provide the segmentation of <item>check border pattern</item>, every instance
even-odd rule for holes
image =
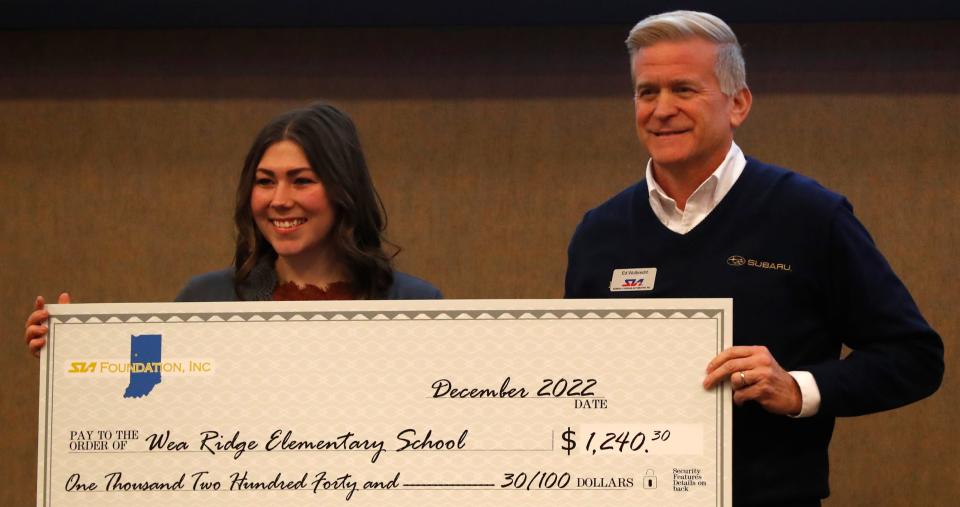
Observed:
[[[722,348],[724,337],[724,311],[719,309],[626,309],[594,308],[590,309],[521,309],[517,310],[487,309],[422,311],[417,310],[363,311],[292,311],[200,312],[168,312],[93,314],[63,314],[50,317],[50,336],[54,336],[57,325],[88,325],[151,323],[175,324],[180,323],[281,322],[411,321],[434,320],[467,321],[474,320],[595,320],[618,319],[694,319],[715,320],[717,324],[717,337],[718,353]],[[724,463],[721,449],[717,448],[716,458],[717,507],[722,506],[724,495]],[[723,422],[724,390],[717,390],[716,405],[719,433],[724,434]],[[46,382],[47,402],[43,424],[49,429],[52,416],[51,394],[53,381]],[[46,494],[50,487],[49,466],[44,466],[43,484],[48,484],[38,499],[41,505],[49,506],[51,501]],[[47,371],[49,376],[53,366],[53,343],[50,344],[47,355]],[[43,462],[48,463],[51,442],[44,441]]]
[[[304,312],[274,312],[252,311],[248,312],[180,313],[139,313],[100,315],[80,314],[70,314],[51,317],[53,323],[64,324],[159,323],[236,322],[317,321],[381,321],[424,320],[517,320],[610,319],[715,319],[723,313],[717,310],[664,309],[652,310],[622,310],[596,309],[574,310],[560,309],[514,310],[481,310],[430,311],[326,311]]]

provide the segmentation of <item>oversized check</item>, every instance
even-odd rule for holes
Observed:
[[[731,300],[603,300],[518,300],[50,305],[49,341],[41,360],[37,502],[39,506],[312,506],[316,505],[481,506],[718,506],[731,504],[731,406],[729,388],[702,389],[706,363],[731,341]]]

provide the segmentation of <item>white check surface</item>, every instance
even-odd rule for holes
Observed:
[[[484,300],[264,303],[51,305],[51,339],[41,359],[40,432],[38,447],[38,506],[301,505],[519,505],[540,506],[591,505],[730,506],[730,403],[727,389],[704,391],[701,386],[705,364],[731,340],[732,314],[730,300],[603,300]],[[160,379],[144,397],[123,397],[132,380],[131,336],[160,335],[161,358],[147,368],[160,370]],[[433,383],[446,378],[453,387],[501,393],[509,376],[509,388],[526,390],[527,397],[436,398]],[[308,449],[269,443],[274,433],[302,442],[334,441],[346,434],[344,448]],[[408,441],[423,440],[429,430],[430,441],[450,449],[401,449]],[[149,450],[150,435],[165,436],[180,446]],[[350,448],[350,442],[383,443],[378,457],[371,448]],[[576,379],[589,395],[569,396]],[[241,488],[259,482],[262,489]]]

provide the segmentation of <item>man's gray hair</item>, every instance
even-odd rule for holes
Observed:
[[[642,20],[633,27],[625,41],[629,52],[632,69],[634,56],[638,50],[663,41],[679,41],[695,38],[700,38],[714,43],[718,45],[715,70],[722,92],[730,96],[747,87],[745,64],[740,45],[734,32],[723,20],[709,13],[679,10],[650,16]]]

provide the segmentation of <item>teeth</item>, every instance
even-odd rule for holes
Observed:
[[[305,223],[306,219],[300,218],[295,219],[289,219],[281,220],[275,219],[271,221],[274,225],[280,228],[291,228]]]

